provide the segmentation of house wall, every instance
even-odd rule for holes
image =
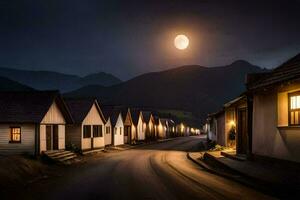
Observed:
[[[66,125],[66,145],[75,145],[76,147],[81,149],[81,137],[82,139],[81,130],[81,124],[76,124],[72,125]]]
[[[146,127],[145,129],[144,124],[141,117],[139,117],[137,128],[137,139],[140,141],[145,140],[145,131]]]
[[[217,124],[216,130],[217,132],[216,136],[216,140],[219,145],[226,146],[226,142],[225,129],[225,116],[224,114],[220,114],[217,118],[216,122]]]
[[[40,128],[40,152],[45,151],[46,151],[46,125],[54,125],[54,124],[58,125],[58,139],[59,139],[58,143],[58,147],[60,150],[65,149],[65,126],[66,122],[59,108],[55,102],[53,102],[48,111],[45,115],[41,123]]]
[[[161,122],[159,119],[158,130],[158,134],[159,138],[167,138],[167,126],[162,123]]]
[[[253,141],[252,150],[253,154],[287,160],[293,161],[300,162],[300,128],[296,127],[288,127],[288,93],[292,91],[270,92],[267,94],[255,94],[253,101]],[[300,87],[297,89],[300,90]]]
[[[114,144],[115,146],[124,144],[124,125],[122,120],[121,113],[118,117],[116,124],[114,128]]]
[[[111,145],[112,143],[112,130],[113,132],[110,119],[108,119],[105,125],[104,139],[105,145]],[[108,135],[106,132],[106,127],[110,127],[110,132]]]
[[[55,102],[53,102],[53,103],[50,107],[48,111],[44,117],[41,123],[42,124],[64,124],[66,123],[64,118],[59,108]]]
[[[1,124],[0,127],[0,154],[20,154],[25,153],[32,154],[32,156],[35,152],[35,125],[31,124]],[[21,143],[9,143],[10,139],[10,127],[21,127]]]
[[[65,125],[60,124],[59,126],[58,124],[58,146],[59,150],[61,150],[65,149],[65,143],[66,145],[65,138]],[[45,124],[41,124],[40,127],[40,152],[46,151],[47,150],[46,145],[46,126]],[[50,123],[49,125],[51,125]]]
[[[94,104],[89,112],[85,118],[82,123],[82,129],[81,133],[82,141],[82,149],[91,149],[92,145],[91,138],[83,138],[83,126],[86,125],[100,125],[102,126],[102,130],[103,136],[101,137],[93,137],[93,126],[91,129],[92,133],[91,136],[93,139],[93,147],[96,148],[100,148],[105,146],[104,137],[105,132],[104,131],[104,123],[100,116],[95,104]]]

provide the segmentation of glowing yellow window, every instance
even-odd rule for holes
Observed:
[[[10,142],[13,143],[21,143],[21,128],[19,127],[11,127],[10,136]]]
[[[293,93],[289,95],[289,113],[289,124],[292,125],[300,125],[300,94],[298,91],[297,93]]]

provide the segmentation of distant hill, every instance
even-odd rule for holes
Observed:
[[[19,83],[15,81],[13,81],[4,77],[0,77],[0,91],[29,91],[33,90],[33,89],[29,87]]]
[[[93,84],[105,86],[110,86],[116,84],[121,83],[121,80],[113,76],[113,75],[101,72],[100,73],[92,74],[82,77],[49,71],[36,71],[15,69],[5,68],[0,68],[0,76],[13,80],[39,90],[59,90],[65,92],[75,90],[84,86]]]
[[[66,94],[67,96],[80,97],[85,97],[89,96],[98,97],[101,102],[108,104],[119,104],[131,106],[146,107],[161,109],[168,109],[183,110],[192,112],[201,119],[204,120],[208,113],[218,110],[225,102],[230,100],[240,94],[245,90],[245,77],[247,73],[255,73],[264,71],[259,67],[242,60],[240,60],[226,66],[216,67],[204,67],[195,65],[191,66],[184,66],[169,70],[158,72],[144,74],[120,84],[109,87],[100,87],[95,85],[87,86]]]

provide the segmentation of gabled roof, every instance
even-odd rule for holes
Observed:
[[[137,126],[141,111],[138,109],[134,108],[130,108],[131,112],[131,114],[132,120],[134,125]],[[142,119],[143,121],[143,116]]]
[[[68,107],[73,118],[75,123],[82,123],[85,118],[91,109],[94,104],[95,104],[101,118],[104,122],[104,124],[106,120],[105,119],[98,103],[97,100],[93,99],[66,99],[65,101]]]
[[[260,79],[254,83],[249,86],[249,89],[257,89],[262,87],[266,87],[274,84],[278,84],[287,81],[295,80],[296,79],[300,79],[300,54],[297,55],[281,65],[273,70],[269,73],[268,73]]]
[[[40,123],[50,108],[51,105],[55,102],[59,108],[65,119],[67,123],[73,123],[72,117],[66,105],[58,91],[30,91],[26,92],[0,92],[0,123]]]
[[[143,116],[144,121],[147,123],[150,121],[152,115],[150,111],[141,111]]]
[[[246,96],[247,95],[243,94],[238,97],[224,104],[224,107],[227,108],[241,101],[246,101]]]
[[[120,110],[115,108],[112,106],[101,106],[102,110],[103,113],[106,120],[110,119],[112,126],[115,126],[119,116],[120,115],[123,122],[123,120],[122,115]]]

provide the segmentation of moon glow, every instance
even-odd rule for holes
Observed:
[[[177,35],[174,40],[174,44],[177,49],[182,50],[186,49],[187,48],[189,44],[189,40],[187,36],[183,35]]]

